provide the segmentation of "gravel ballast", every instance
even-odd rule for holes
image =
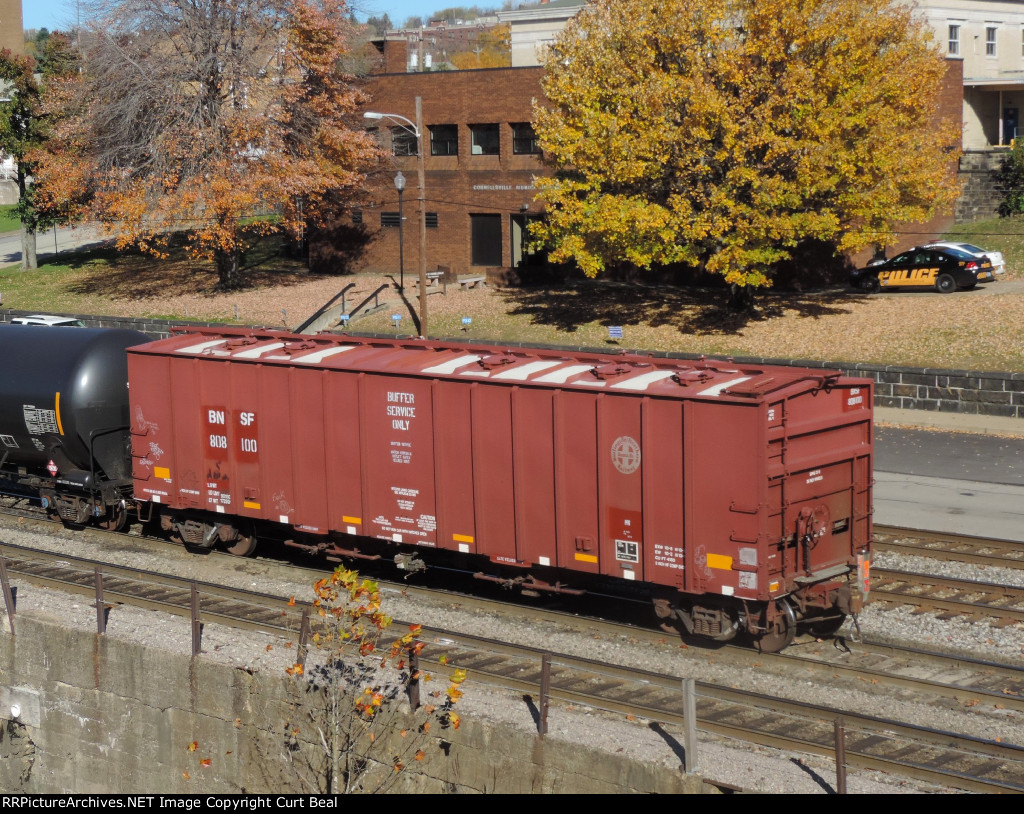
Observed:
[[[512,617],[466,611],[455,602],[419,600],[388,592],[384,609],[396,618],[614,663],[641,664],[648,670],[817,703],[838,711],[848,710],[1011,743],[1020,741],[1021,716],[1008,710],[981,713],[949,701],[907,698],[905,693],[881,694],[846,683],[798,682],[753,660],[748,668],[714,660],[694,648],[656,646],[622,638],[597,640],[557,624],[541,621],[526,625]],[[702,734],[699,757],[702,776],[750,791],[774,793],[835,793],[835,766],[830,760],[747,746]],[[1024,631],[1019,624],[998,629],[985,624],[943,619],[902,609],[883,610],[870,605],[858,621],[867,638],[911,640],[922,648],[972,654],[979,658],[1019,664],[1024,656]],[[646,721],[554,703],[549,716],[549,738],[601,748],[680,772],[680,758]],[[311,598],[311,586],[298,582],[270,563],[253,560],[213,560],[172,549],[142,553],[135,545],[119,553],[104,553],[104,560],[298,599]],[[204,632],[204,657],[255,670],[281,672],[294,661],[293,644],[268,635],[244,635],[211,623]],[[191,652],[188,622],[165,614],[119,606],[111,613],[107,635],[185,653]],[[18,593],[18,611],[86,631],[95,631],[95,610],[87,599],[26,586]],[[472,686],[472,675],[459,711],[465,716],[483,716],[530,729],[536,727],[529,708],[520,696]],[[0,536],[7,543],[37,546],[73,556],[91,555],[67,529],[51,535],[4,527]],[[850,793],[945,791],[880,774],[850,771],[846,782]],[[965,577],[965,566],[886,554],[878,557],[878,565],[924,570],[931,562],[935,573],[955,568],[959,577]],[[981,581],[997,581],[992,568],[971,569]]]

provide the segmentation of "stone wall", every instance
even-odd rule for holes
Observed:
[[[776,359],[761,357],[735,357],[734,361],[740,364],[797,366],[815,369],[839,369],[852,376],[871,378],[876,382],[875,406],[931,411],[999,416],[1024,419],[1024,372],[972,371],[944,369],[927,369],[867,364],[850,364],[807,360]],[[150,319],[139,319],[67,315],[79,318],[92,327],[125,328],[144,332],[156,339],[168,336],[172,325],[189,325],[201,327],[217,327],[218,323],[184,323]],[[609,349],[564,346],[563,350],[593,353],[607,353]],[[693,360],[701,357],[691,354],[654,353],[653,356]],[[9,322],[12,317],[29,313],[20,311],[0,310],[0,323]],[[503,347],[552,347],[506,342]],[[455,338],[448,341],[477,343],[480,341]]]
[[[955,204],[954,217],[956,223],[968,223],[976,220],[997,217],[1002,194],[996,177],[1003,161],[1008,154],[1008,149],[1004,149],[965,151],[961,157],[958,178],[963,185],[961,193]]]
[[[876,382],[875,406],[939,412],[997,416],[1024,419],[1024,372],[974,371],[861,364],[835,364],[804,360],[752,359],[736,358],[736,361],[757,364],[777,364],[842,370],[852,376],[871,378]]]
[[[204,655],[192,657],[67,627],[19,613],[14,637],[5,628],[0,634],[0,770],[0,793],[255,794],[307,793],[288,764],[285,730],[293,706],[286,680],[221,663]],[[424,740],[425,759],[410,766],[391,790],[408,793],[701,793],[712,791],[699,777],[633,760],[628,756],[564,743],[506,724],[464,717],[461,728]],[[11,704],[20,706],[18,719],[12,719]],[[203,756],[210,756],[210,765],[201,767]]]

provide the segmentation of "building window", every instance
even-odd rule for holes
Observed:
[[[397,228],[400,224],[399,212],[381,212],[381,228]],[[426,228],[438,228],[438,213],[434,212],[426,212],[425,222]],[[362,214],[360,211],[358,223],[362,223]]]
[[[500,155],[500,133],[498,124],[475,124],[470,126],[472,137],[472,155]]]
[[[541,152],[536,134],[533,127],[532,123],[527,122],[525,123],[512,123],[513,137],[513,154],[538,154]]]
[[[393,155],[398,156],[414,156],[418,155],[418,145],[416,136],[406,128],[398,127],[392,128],[392,145]]]
[[[435,125],[429,127],[432,156],[454,156],[458,154],[458,125],[447,124],[445,125]]]
[[[996,38],[997,28],[993,26],[986,27],[986,56],[993,57],[997,56],[996,45]]]
[[[948,27],[948,54],[953,55],[960,55],[960,24],[950,24]]]
[[[363,222],[363,213],[361,209],[354,209],[351,214],[352,223],[355,225],[361,225]]]

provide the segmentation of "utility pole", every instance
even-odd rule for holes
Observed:
[[[416,127],[418,139],[418,181],[420,230],[419,249],[419,263],[420,333],[424,338],[428,338],[427,309],[426,242],[425,162],[425,154],[426,142],[422,114],[422,100],[421,96],[415,96],[415,105]]]

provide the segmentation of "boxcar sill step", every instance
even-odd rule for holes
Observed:
[[[811,574],[807,576],[794,577],[794,581],[802,584],[807,583],[811,583],[834,576],[847,573],[849,570],[849,566],[845,564],[841,564]]]

